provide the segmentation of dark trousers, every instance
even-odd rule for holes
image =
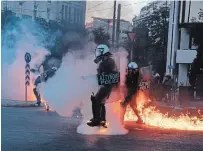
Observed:
[[[141,120],[141,116],[140,118],[137,108],[136,98],[135,98],[137,94],[137,90],[135,89],[131,90],[129,90],[127,96],[126,96],[124,101],[124,105],[122,109],[121,119],[122,123],[124,120],[124,116],[126,111],[127,105],[131,105],[130,106],[138,118],[138,120]]]
[[[94,99],[90,99],[92,100],[92,107],[93,119],[97,119],[99,120],[106,121],[106,113],[105,102],[108,98],[109,97],[112,90],[112,86],[102,86],[93,98]]]
[[[41,101],[41,97],[39,93],[38,93],[36,88],[34,88],[33,91],[37,100],[37,104],[38,102],[40,105]]]

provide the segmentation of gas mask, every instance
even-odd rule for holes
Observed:
[[[94,62],[97,64],[103,59],[101,58],[103,57],[99,56],[98,57],[97,56],[95,60],[94,58]]]
[[[132,69],[128,68],[127,70],[127,74],[130,75],[135,75],[138,71],[138,69]]]

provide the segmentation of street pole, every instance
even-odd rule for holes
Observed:
[[[25,100],[27,104],[27,86],[26,84],[25,91]]]
[[[23,3],[25,2],[19,2],[20,10],[20,14],[19,16],[22,20],[22,11]]]
[[[50,18],[50,8],[47,8],[47,22],[49,22]]]
[[[121,8],[121,4],[118,4],[117,18],[117,22],[116,33],[116,46],[118,46],[119,42],[120,26],[120,22]]]
[[[112,45],[114,49],[114,45],[115,31],[115,23],[116,9],[116,0],[114,0],[114,5],[113,18],[113,23],[112,36]]]
[[[133,42],[131,42],[131,53],[130,58],[131,56],[131,63],[133,60]]]
[[[37,20],[36,19],[37,13],[37,6],[36,1],[34,1],[34,5],[33,16],[33,21]]]
[[[25,100],[27,104],[27,88],[30,84],[30,65],[29,64],[31,60],[31,55],[28,53],[26,53],[24,57],[26,63],[25,70]]]

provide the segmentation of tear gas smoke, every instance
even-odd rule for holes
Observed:
[[[125,134],[128,132],[120,125],[119,110],[120,108],[119,103],[120,97],[115,91],[110,97],[109,102],[114,101],[116,102],[106,104],[107,110],[107,119],[110,123],[109,128],[105,130],[94,128],[86,127],[86,121],[92,117],[90,96],[92,92],[96,93],[99,87],[98,86],[96,76],[89,76],[92,75],[96,75],[97,65],[93,61],[95,56],[94,52],[95,48],[95,43],[87,43],[85,48],[82,50],[68,52],[63,59],[61,66],[56,73],[54,77],[50,78],[47,82],[42,84],[42,97],[44,97],[51,107],[62,116],[70,116],[76,107],[80,107],[84,118],[83,121],[77,130],[78,133],[99,134]],[[31,53],[32,59],[30,64],[32,68],[36,68],[45,58],[46,54],[51,53],[44,46],[48,46],[50,41],[47,41],[47,34],[34,23],[29,21],[21,21],[12,25],[11,24],[6,27],[2,35],[2,98],[17,100],[24,100],[25,84],[25,65],[24,56],[26,52]],[[121,50],[114,54],[121,57],[120,58],[121,82],[124,76],[127,61],[126,57],[127,55],[125,51]],[[28,100],[34,100],[35,98],[32,91],[33,87],[32,80],[31,85],[28,89]],[[11,35],[13,39],[13,42],[8,43],[8,39]],[[37,75],[31,74],[31,79]],[[80,77],[85,76],[85,79]],[[51,41],[55,39],[53,37]]]
[[[47,49],[43,46],[49,46],[49,41],[46,41],[47,35],[40,27],[40,26],[30,20],[24,20],[16,21],[12,22],[12,21],[6,25],[3,30],[2,35],[2,91],[2,99],[15,100],[25,100],[25,63],[24,56],[26,52],[30,53],[32,57],[32,61],[30,62],[31,68],[36,66],[43,61],[45,55],[49,53]],[[30,78],[31,76],[31,84],[28,88],[28,100],[31,101],[36,100],[32,91],[33,87],[32,79],[36,76],[31,73]]]
[[[107,119],[110,123],[109,128],[105,129],[107,130],[96,128],[91,128],[86,125],[86,123],[92,116],[90,96],[92,92],[96,93],[99,87],[97,82],[96,73],[97,65],[93,61],[95,57],[94,51],[88,55],[88,54],[84,57],[82,59],[77,57],[82,53],[90,51],[87,50],[93,50],[96,48],[91,46],[95,46],[90,44],[84,49],[79,51],[79,50],[74,53],[67,53],[63,60],[61,66],[56,73],[54,77],[50,79],[45,83],[43,84],[42,91],[43,96],[45,100],[46,100],[53,110],[55,110],[59,115],[68,117],[72,115],[73,110],[78,107],[80,108],[83,116],[83,120],[81,124],[77,130],[78,133],[87,134],[95,134],[114,135],[125,134],[128,132],[121,126],[120,119],[120,106],[119,101],[121,98],[117,92],[113,92],[109,99],[108,103],[106,104],[107,110]],[[124,50],[120,50],[114,55],[120,58],[120,62],[117,62],[120,67],[121,75],[121,83],[123,83],[125,73],[125,69],[127,65],[127,54]]]

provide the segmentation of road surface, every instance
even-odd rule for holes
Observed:
[[[145,126],[139,125],[138,129],[136,125],[130,127],[129,125],[130,131],[127,135],[121,136],[105,136],[85,135],[77,134],[76,131],[78,125],[80,121],[78,119],[68,118],[64,118],[59,116],[54,112],[46,112],[42,109],[35,107],[37,108],[2,108],[2,151],[203,151],[203,132],[196,132],[174,131],[164,130],[149,128]]]

